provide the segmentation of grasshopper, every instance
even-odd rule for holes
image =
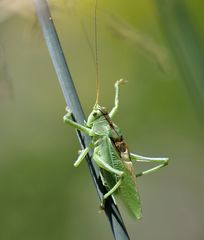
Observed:
[[[155,171],[167,165],[168,163],[168,158],[154,158],[146,157],[131,153],[125,140],[124,139],[120,129],[112,120],[118,110],[119,104],[119,85],[126,83],[122,79],[115,82],[115,104],[113,108],[109,113],[106,109],[98,104],[98,102],[94,105],[93,109],[84,125],[79,124],[72,120],[72,114],[71,110],[67,108],[67,112],[64,118],[64,122],[92,137],[91,144],[81,151],[74,165],[76,168],[83,161],[90,150],[93,150],[93,159],[100,169],[102,181],[108,192],[103,197],[101,204],[104,208],[105,200],[109,197],[118,197],[122,200],[129,211],[136,219],[140,219],[142,216],[142,211],[140,198],[136,183],[136,178]],[[145,171],[136,174],[133,165],[133,161],[142,162],[151,162],[160,164],[155,167]]]

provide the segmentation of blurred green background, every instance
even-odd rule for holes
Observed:
[[[144,216],[141,221],[135,221],[128,216],[122,205],[120,208],[131,239],[160,239],[199,240],[204,239],[203,219],[204,213],[204,176],[203,171],[204,139],[203,135],[204,125],[204,96],[203,91],[204,81],[204,25],[203,18],[204,2],[199,0],[191,1],[172,0],[114,1],[99,1],[98,17],[99,59],[101,89],[100,102],[109,109],[113,106],[114,92],[114,82],[120,78],[128,79],[128,84],[122,87],[120,99],[120,111],[114,120],[121,128],[132,152],[149,156],[169,156],[170,165],[158,172],[138,179],[138,186],[141,196]],[[21,240],[112,239],[110,228],[104,213],[99,213],[99,201],[85,161],[77,170],[72,165],[77,156],[79,144],[74,130],[62,123],[62,117],[65,112],[65,103],[31,3],[21,0],[14,4],[10,1],[0,1],[0,59],[0,216],[0,240]],[[51,3],[55,23],[86,115],[90,112],[95,101],[95,66],[86,33],[94,50],[94,0],[84,0],[83,3],[68,0]],[[137,165],[137,169],[147,169],[148,165]]]

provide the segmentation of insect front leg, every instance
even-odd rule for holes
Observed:
[[[115,87],[115,105],[109,114],[110,118],[112,118],[118,110],[119,104],[119,85],[122,84],[126,83],[128,81],[126,81],[122,79],[121,79],[117,81],[116,80]]]
[[[159,163],[159,165],[150,169],[147,170],[139,173],[135,175],[137,176],[135,177],[139,177],[144,175],[150,173],[154,172],[163,167],[167,165],[168,165],[168,163],[169,159],[167,158],[154,158],[146,157],[139,155],[135,155],[137,154],[130,153],[130,155],[131,159],[136,161],[139,162],[144,162],[148,163],[150,162],[155,163]]]
[[[73,122],[72,114],[71,110],[67,107],[66,109],[67,113],[65,114],[63,118],[64,122],[68,124],[81,131],[90,136],[93,136],[94,134],[92,130],[92,129],[89,128],[77,123],[74,120]]]

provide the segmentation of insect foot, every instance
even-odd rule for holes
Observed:
[[[100,210],[104,210],[105,208],[105,201],[106,201],[104,197],[101,201],[100,206]]]
[[[79,156],[82,152],[82,150],[78,150],[78,154]]]
[[[115,87],[117,87],[121,84],[124,84],[128,82],[127,80],[121,79],[117,81],[116,80]]]
[[[71,116],[72,112],[71,110],[67,105],[65,109],[66,111],[66,112],[70,114]]]
[[[67,119],[72,119],[72,112],[67,106],[66,108],[66,112],[68,112],[64,115],[63,119],[65,123]]]

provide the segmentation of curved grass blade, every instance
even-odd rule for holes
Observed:
[[[203,122],[204,116],[204,96],[203,92],[204,86],[204,70],[203,66],[204,60],[204,46],[201,40],[201,37],[193,21],[190,13],[185,2],[181,0],[179,1],[175,0],[167,1],[159,0],[155,0],[155,4],[158,10],[159,15],[160,19],[161,25],[169,43],[171,50],[175,60],[176,64],[193,103],[197,111]]]
[[[151,37],[138,30],[133,26],[127,22],[123,19],[120,18],[113,15],[108,15],[108,25],[114,33],[118,35],[122,39],[134,45],[142,54],[148,58],[158,66],[163,72],[167,72],[171,69],[171,65],[169,61],[167,49],[163,46],[161,46],[157,43],[151,39]]]

